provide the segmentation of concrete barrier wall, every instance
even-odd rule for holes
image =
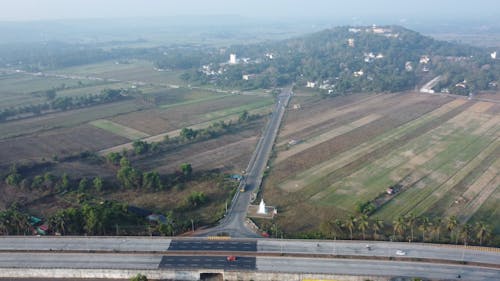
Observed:
[[[307,274],[285,273],[257,272],[224,272],[224,280],[233,281],[248,281],[252,280],[259,281],[280,281],[284,280],[291,281],[311,281],[315,280],[320,281],[320,280],[351,281],[364,281],[368,280],[373,281],[389,281],[389,278],[368,276],[352,276],[342,275],[320,274]]]
[[[107,279],[105,278],[114,279],[123,279],[128,280],[140,273],[147,276],[150,279],[155,279],[160,280],[164,279],[175,280],[199,280],[199,271],[177,271],[155,270],[125,270],[103,269],[37,269],[15,268],[0,268],[0,277],[5,278],[68,278]]]
[[[181,280],[192,281],[199,280],[200,273],[219,273],[223,274],[224,280],[233,281],[248,281],[252,280],[267,281],[279,281],[283,280],[292,281],[315,280],[357,281],[363,281],[367,280],[376,281],[389,281],[389,278],[368,276],[354,276],[340,275],[318,274],[301,274],[283,273],[261,272],[225,272],[221,270],[195,270],[191,271],[171,270],[125,270],[103,269],[37,269],[15,268],[0,268],[0,277],[5,278],[65,278],[110,279],[121,279],[128,280],[139,273],[145,275],[150,279],[162,280],[166,279],[171,280]]]

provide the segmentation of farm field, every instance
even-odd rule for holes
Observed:
[[[359,204],[374,203],[375,209],[369,217],[382,219],[389,225],[398,217],[412,214],[431,218],[457,216],[461,223],[474,223],[483,220],[491,224],[496,235],[500,234],[499,200],[498,196],[500,161],[500,105],[492,102],[470,101],[448,97],[410,93],[399,94],[359,95],[322,100],[315,96],[297,95],[290,104],[301,104],[300,109],[288,111],[278,138],[275,157],[271,162],[272,169],[264,184],[263,196],[268,204],[275,205],[282,211],[276,222],[287,232],[304,232],[317,230],[322,221],[334,219],[346,219],[348,215],[356,215]],[[388,195],[386,191],[391,187],[397,187],[394,194]]]
[[[269,108],[273,101],[271,97],[264,97],[249,95],[232,95],[206,94],[209,95],[201,98],[195,98],[186,102],[172,103],[166,108],[159,107],[116,116],[110,120],[114,122],[132,128],[139,130],[151,135],[155,135],[206,122],[213,122],[221,119],[230,119],[231,115],[238,114],[248,109],[248,111],[265,108]]]
[[[104,79],[118,80],[124,82],[148,83],[155,84],[161,84],[165,85],[169,84],[178,85],[184,85],[185,83],[179,78],[180,72],[174,71],[161,71],[155,70],[153,63],[147,61],[137,60],[131,60],[124,63],[118,63],[115,61],[109,61],[81,66],[65,68],[50,72],[55,74],[76,75],[98,77]]]
[[[77,89],[87,94],[86,89],[87,86],[91,87],[97,83],[97,81],[68,79],[63,78],[38,76],[22,73],[2,73],[0,70],[0,109],[25,105],[42,103],[46,101],[43,91],[61,87],[64,83],[65,87],[71,88],[79,86],[78,82],[84,83],[85,87]]]
[[[144,61],[133,61],[121,65],[111,61],[102,63],[62,69],[50,72],[43,76],[37,76],[33,74],[4,72],[0,80],[4,92],[0,97],[2,105],[32,104],[47,102],[47,98],[32,93],[57,88],[57,96],[81,96],[91,94],[96,94],[105,89],[112,88],[136,89],[140,91],[135,93],[127,100],[20,119],[0,123],[0,166],[6,167],[16,162],[37,161],[72,155],[85,151],[99,151],[116,148],[121,150],[133,140],[144,139],[149,142],[154,141],[162,141],[165,135],[176,136],[183,127],[204,128],[217,121],[236,120],[241,112],[246,110],[252,113],[266,113],[273,101],[271,96],[253,95],[239,95],[220,93],[211,90],[171,87],[166,84],[173,82],[166,77],[172,73],[155,71],[151,63]],[[138,81],[145,77],[154,78],[154,84]],[[103,79],[117,79],[112,81]],[[119,77],[110,77],[115,74]]]
[[[182,147],[174,151],[169,151],[165,153],[157,153],[148,157],[143,159],[135,160],[134,164],[144,170],[156,170],[162,173],[171,173],[179,169],[181,163],[190,163],[195,170],[208,170],[217,169],[225,172],[238,173],[245,169],[256,144],[262,128],[265,124],[265,118],[259,120],[253,121],[240,130],[236,132],[228,134],[212,139],[206,140],[196,144]]]

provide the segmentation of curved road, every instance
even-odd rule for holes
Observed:
[[[282,90],[281,94],[277,98],[277,102],[274,107],[271,117],[257,145],[253,155],[248,165],[246,172],[245,179],[240,183],[240,187],[235,195],[228,211],[225,216],[216,227],[197,232],[194,236],[214,236],[221,235],[235,237],[249,237],[253,238],[260,237],[259,235],[247,228],[245,224],[248,206],[257,192],[262,180],[263,173],[266,168],[268,160],[272,150],[284,113],[292,95],[292,85]],[[240,192],[241,187],[245,187],[245,192]]]

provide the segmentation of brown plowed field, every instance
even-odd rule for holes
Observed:
[[[39,161],[43,158],[50,159],[55,155],[60,157],[70,155],[87,150],[92,151],[103,149],[111,145],[116,145],[128,141],[127,139],[89,125],[81,125],[72,128],[52,130],[48,132],[22,137],[13,138],[5,140],[0,140],[0,157],[1,165],[9,165],[16,162],[21,162],[31,160]]]

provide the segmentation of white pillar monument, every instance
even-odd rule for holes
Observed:
[[[266,214],[266,209],[265,204],[262,198],[261,201],[259,205],[258,214]]]

